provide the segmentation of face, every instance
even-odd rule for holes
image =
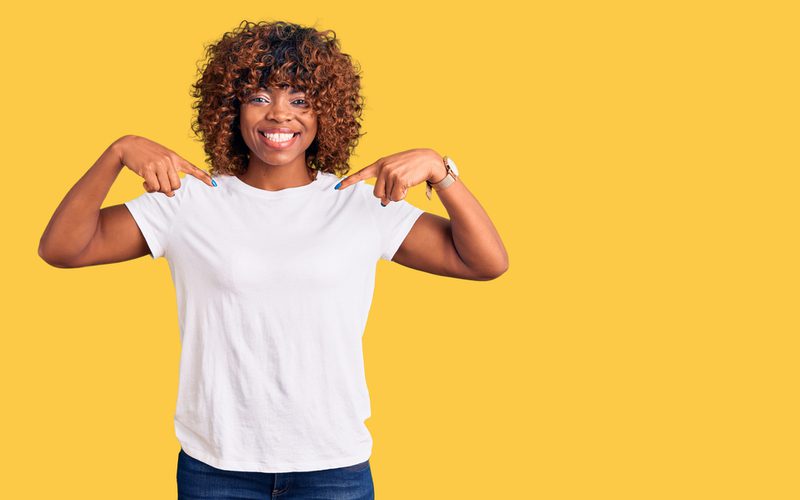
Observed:
[[[251,95],[240,106],[240,127],[243,138],[250,151],[250,163],[259,162],[268,165],[284,165],[296,162],[305,168],[305,152],[314,140],[317,130],[317,117],[309,102],[305,100],[305,93],[292,87],[260,89]]]

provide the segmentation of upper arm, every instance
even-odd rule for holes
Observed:
[[[432,213],[424,212],[416,221],[391,260],[404,266],[438,275],[473,280],[484,280],[489,279],[467,267],[459,255],[453,241],[450,220]]]
[[[70,259],[63,267],[80,267],[131,260],[149,254],[154,259],[165,256],[171,239],[172,228],[189,190],[194,186],[202,184],[200,180],[187,175],[182,181],[180,189],[175,190],[173,197],[160,192],[145,192],[121,204],[105,207],[100,210],[97,226],[93,237],[78,257]]]
[[[125,261],[148,255],[150,251],[143,235],[128,208],[123,204],[101,208],[97,229],[92,239],[84,250],[79,256],[69,263],[69,267],[81,267]]]

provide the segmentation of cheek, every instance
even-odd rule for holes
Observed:
[[[252,150],[255,149],[257,143],[256,143],[254,138],[251,138],[250,134],[246,132],[242,132],[241,135],[244,142],[248,148]]]
[[[306,148],[310,147],[313,143],[316,138],[317,138],[317,135],[316,131],[313,133],[308,133],[305,141],[306,145]]]
[[[251,128],[248,120],[246,114],[242,113],[240,115],[238,128],[240,133],[246,142],[249,144],[251,143],[248,132]]]
[[[319,130],[317,124],[314,124],[308,128],[309,131],[309,135],[312,141],[316,136],[317,135]]]

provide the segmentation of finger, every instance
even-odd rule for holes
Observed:
[[[388,173],[384,177],[384,198],[382,203],[385,205],[392,201],[394,201],[393,197],[394,193],[393,192],[396,181],[395,176]]]
[[[173,191],[179,189],[181,186],[181,182],[177,170],[173,165],[168,170],[169,181]]]
[[[382,159],[375,162],[347,177],[334,187],[336,188],[334,189],[341,190],[349,186],[362,180],[377,176],[379,169],[379,164]]]
[[[391,192],[392,196],[392,200],[397,201],[403,200],[406,197],[408,186],[403,179],[399,179],[395,184]]]
[[[216,183],[208,173],[189,162],[184,159],[179,165],[179,169],[184,172],[195,177],[210,186],[215,187]]]
[[[157,177],[154,171],[150,170],[146,170],[143,174],[145,180],[144,185],[146,191],[151,193],[159,191],[160,185]]]
[[[164,193],[170,197],[174,196],[167,171],[169,167],[164,168],[163,165],[156,173],[158,178],[160,187],[159,191]]]
[[[381,205],[385,206],[388,205],[388,201],[386,198],[386,181],[385,176],[378,176],[375,185],[373,192],[374,196],[375,196],[381,200]]]

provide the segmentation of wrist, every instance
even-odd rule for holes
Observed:
[[[112,143],[109,148],[116,159],[118,159],[120,166],[124,166],[124,148],[127,141],[130,136],[126,135],[119,138]]]
[[[445,166],[443,161],[439,161],[437,165],[433,170],[433,171],[427,180],[432,184],[436,184],[440,182],[445,178],[447,174],[447,170]]]

